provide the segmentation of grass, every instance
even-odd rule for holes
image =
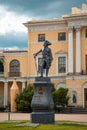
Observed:
[[[87,130],[87,123],[73,122],[63,121],[59,122],[59,121],[54,124],[40,124],[36,125],[34,124],[30,126],[29,123],[29,121],[3,121],[5,122],[0,122],[0,130]]]

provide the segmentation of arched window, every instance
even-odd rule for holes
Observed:
[[[15,59],[11,61],[10,64],[10,69],[9,76],[20,76],[20,62],[17,60]]]
[[[20,72],[20,64],[18,60],[12,60],[10,63],[10,72]]]
[[[0,72],[4,72],[4,66],[2,61],[0,61]]]

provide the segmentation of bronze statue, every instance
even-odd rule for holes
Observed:
[[[34,54],[34,58],[36,58],[36,56],[40,53],[42,53],[42,60],[40,66],[40,68],[41,72],[40,70],[41,76],[42,78],[43,76],[44,69],[46,69],[46,78],[48,75],[49,69],[51,65],[51,63],[53,59],[51,50],[48,46],[52,44],[48,41],[46,40],[45,40],[43,45],[44,47],[44,48],[40,50],[36,53]]]

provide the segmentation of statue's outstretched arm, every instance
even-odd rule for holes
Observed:
[[[36,53],[32,54],[34,55],[34,58],[40,53],[42,52],[42,49],[40,50]]]

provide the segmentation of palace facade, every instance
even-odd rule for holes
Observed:
[[[18,85],[20,93],[27,85],[27,81],[28,73],[27,74],[28,70],[27,72],[28,68],[28,57],[27,53],[28,54],[27,50],[1,50],[0,53],[0,106],[7,106],[8,104],[9,101],[10,103],[10,89],[13,83],[15,77],[16,79],[17,85]]]
[[[28,49],[26,50],[19,50],[13,51],[5,50],[0,53],[0,105],[7,105],[8,101],[9,100],[10,100],[9,94],[11,85],[12,85],[14,77],[16,77],[16,80],[20,91],[29,83],[33,82],[35,77],[39,75],[38,70],[39,72],[39,64],[41,60],[42,54],[39,54],[34,60],[33,54],[35,53],[42,48],[43,48],[43,42],[46,40],[50,41],[52,44],[50,47],[52,51],[53,57],[53,61],[50,69],[49,76],[50,77],[52,82],[55,84],[55,88],[57,89],[60,87],[67,88],[69,89],[69,93],[68,93],[70,98],[69,101],[69,105],[73,106],[86,108],[87,106],[87,6],[84,4],[82,4],[82,9],[79,9],[75,7],[72,8],[71,13],[70,15],[63,15],[60,19],[56,18],[51,20],[34,20],[24,23],[28,30]],[[45,75],[45,70],[44,73]]]

